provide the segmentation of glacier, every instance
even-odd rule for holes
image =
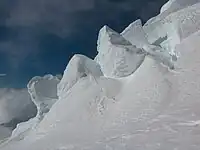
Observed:
[[[185,0],[171,0],[161,8],[160,14],[149,20],[146,24],[142,26],[141,21],[137,20],[130,24],[122,33],[118,33],[107,26],[102,27],[99,33],[97,44],[97,49],[98,53],[94,60],[83,55],[79,54],[74,55],[69,62],[62,76],[58,78],[57,76],[49,75],[42,77],[34,77],[28,84],[28,90],[34,103],[37,107],[37,115],[33,118],[26,122],[18,124],[17,128],[13,132],[10,138],[6,138],[0,142],[0,149],[5,150],[110,150],[200,150],[200,91],[200,67],[200,50],[199,10],[200,4],[198,0],[187,1]],[[4,130],[0,128],[0,133],[5,134]]]

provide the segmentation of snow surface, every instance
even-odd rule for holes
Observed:
[[[127,41],[119,34],[105,26],[100,32],[99,36],[97,49],[99,53],[95,59],[99,64],[83,55],[75,55],[70,61],[58,86],[58,99],[41,121],[35,127],[24,133],[3,142],[0,147],[1,150],[103,150],[200,150],[200,85],[200,53],[199,49],[200,45],[200,30],[195,28],[195,30],[193,25],[190,32],[190,27],[184,27],[184,32],[188,31],[191,33],[186,36],[182,36],[180,42],[173,45],[173,49],[167,49],[161,45],[151,44],[147,43],[140,48],[137,48],[128,41],[135,38],[135,36]],[[124,50],[127,47],[134,51],[134,57],[138,57],[135,52],[136,48],[140,55],[144,55],[143,61],[137,67],[137,69],[125,67],[126,71],[130,71],[128,75],[117,70],[122,75],[116,77],[116,74],[112,74],[112,68],[108,66],[121,58],[114,55],[119,51],[128,52]],[[196,14],[197,9],[199,4],[185,8],[178,12],[169,14],[169,18],[174,15],[182,17],[180,12],[187,14],[192,13]],[[43,84],[36,89],[37,96],[41,89],[42,95],[48,96],[55,96],[55,86],[52,93],[48,89],[50,84]],[[135,67],[137,61],[126,61],[127,65],[133,65]],[[174,59],[171,52],[178,55],[174,61],[168,61]],[[162,23],[154,24],[158,29]],[[127,54],[125,58],[127,60],[131,59]],[[173,70],[167,67],[173,64]],[[131,24],[128,31],[132,32]],[[192,20],[186,20],[187,25]],[[186,23],[180,21],[180,26]],[[29,125],[27,121],[24,126]],[[37,106],[39,101],[35,101]],[[112,55],[107,53],[111,51]],[[30,82],[29,85],[35,85]],[[160,62],[165,64],[164,66]],[[164,63],[171,62],[168,64]]]

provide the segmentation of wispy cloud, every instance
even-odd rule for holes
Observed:
[[[3,88],[5,89],[0,88],[0,124],[8,123],[9,122],[14,119],[22,120],[26,120],[31,117],[35,115],[36,111],[35,105],[32,102],[28,93],[27,89],[9,89]]]
[[[6,76],[6,74],[2,74],[1,72],[0,77]]]

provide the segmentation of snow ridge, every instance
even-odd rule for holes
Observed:
[[[163,6],[159,15],[150,20],[142,27],[141,20],[137,20],[132,23],[120,34],[110,28],[105,26],[100,30],[97,43],[97,49],[98,53],[94,60],[80,54],[74,55],[69,62],[60,81],[57,77],[50,75],[43,77],[34,77],[27,86],[33,101],[37,107],[38,113],[36,117],[18,126],[13,132],[11,139],[7,145],[0,146],[1,150],[37,150],[77,150],[81,149],[88,150],[106,150],[110,149],[121,150],[125,149],[144,150],[166,149],[189,150],[200,150],[200,140],[199,115],[200,95],[199,88],[200,80],[199,76],[200,68],[199,54],[200,40],[200,4],[198,0],[170,0],[167,4]]]

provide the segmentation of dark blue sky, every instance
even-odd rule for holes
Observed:
[[[143,22],[147,21],[150,17],[154,16],[158,13],[160,8],[167,0],[1,0],[0,3],[0,74],[8,74],[5,76],[0,78],[0,87],[9,88],[21,88],[26,87],[27,82],[34,76],[38,75],[40,76],[49,73],[54,74],[61,74],[64,70],[70,58],[76,53],[84,54],[90,57],[94,57],[96,54],[96,43],[99,29],[106,24],[118,32],[122,31],[125,27],[136,19],[141,18]]]

